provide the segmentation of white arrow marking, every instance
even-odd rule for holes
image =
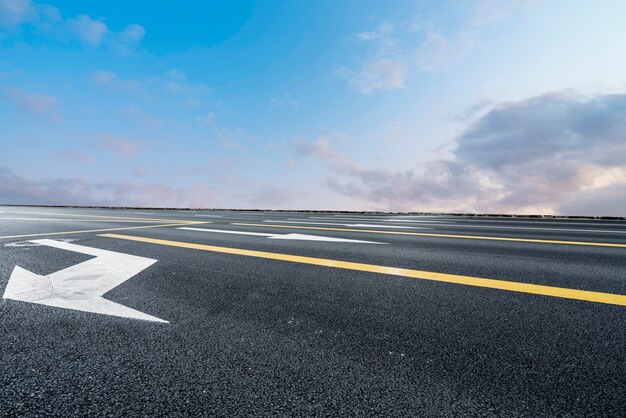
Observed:
[[[3,298],[101,314],[160,322],[168,322],[103,298],[102,295],[124,282],[156,262],[157,260],[99,249],[48,239],[30,241],[34,243],[94,256],[95,258],[45,276],[40,276],[18,266],[14,268],[4,293]]]
[[[187,227],[180,227],[179,229],[206,232],[210,232],[242,235],[261,236],[266,237],[269,239],[292,240],[324,241],[329,242],[346,242],[357,243],[380,244],[385,244],[387,243],[357,240],[319,236],[293,233],[285,234],[264,233],[254,232],[223,230],[210,229]]]
[[[424,227],[402,226],[391,225],[373,224],[353,224],[339,223],[317,222],[309,222],[293,221],[265,220],[262,222],[269,223],[281,223],[296,224],[319,225],[331,225],[336,226],[359,227],[391,228],[398,229],[431,229],[433,228]]]

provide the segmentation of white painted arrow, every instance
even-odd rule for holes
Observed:
[[[263,223],[280,223],[295,224],[318,225],[331,225],[336,226],[359,227],[382,228],[409,229],[433,229],[427,227],[399,226],[393,225],[371,224],[360,224],[362,223],[354,224],[321,222],[305,221],[307,222],[297,221],[293,221],[289,220],[285,221],[275,220],[264,220]]]
[[[18,266],[14,268],[4,293],[3,298],[101,314],[160,322],[168,322],[103,298],[102,295],[124,282],[156,262],[157,260],[78,245],[65,242],[46,239],[30,241],[38,244],[94,256],[95,258],[45,276],[40,276]]]
[[[187,227],[180,227],[179,229],[206,232],[243,235],[258,236],[268,237],[268,239],[291,240],[325,241],[326,242],[346,242],[357,243],[380,244],[386,244],[386,243],[339,238],[292,233],[286,234],[263,233],[255,232],[210,229]]]

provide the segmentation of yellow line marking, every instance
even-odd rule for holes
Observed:
[[[476,236],[468,235],[443,234],[395,231],[368,230],[362,229],[329,228],[323,227],[297,226],[284,225],[262,224],[237,223],[232,223],[232,225],[280,228],[319,230],[367,233],[398,235],[423,236],[432,237],[470,239],[517,242],[540,243],[549,244],[572,245],[611,247],[626,248],[626,244],[616,243],[592,242],[562,241],[560,240],[553,240],[531,239],[507,237]]]
[[[51,221],[74,222],[89,222],[112,223],[155,223],[158,221],[152,220],[140,220],[122,219],[124,218],[116,219],[67,219],[55,218],[57,219],[49,218],[45,219],[41,218],[8,218],[0,216],[0,221],[5,220],[11,220],[34,221]]]
[[[376,273],[472,286],[548,296],[623,306],[626,306],[626,295],[613,294],[516,282],[440,273],[376,265],[319,258],[232,248],[156,239],[151,238],[114,234],[104,234],[99,236],[177,247],[252,257],[337,268]]]
[[[2,211],[5,213],[21,213],[28,214],[47,215],[51,215],[71,217],[90,217],[94,218],[117,219],[140,220],[148,221],[161,222],[179,222],[183,223],[190,222],[195,222],[191,220],[166,219],[154,218],[132,217],[109,216],[107,215],[80,214],[73,214],[54,212],[43,212],[21,211]]]
[[[114,228],[100,229],[88,230],[70,231],[56,232],[44,233],[26,234],[22,235],[4,236],[0,236],[0,239],[4,239],[23,238],[44,236],[65,235],[102,232],[115,231],[128,230],[149,228],[168,227],[172,227],[184,225],[190,225],[190,223],[176,223],[174,224],[168,224],[152,225],[132,227],[126,227]],[[210,223],[212,222],[195,222],[192,224],[201,224]]]

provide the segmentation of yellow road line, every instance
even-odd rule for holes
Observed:
[[[168,227],[172,227],[184,225],[190,225],[190,223],[177,223],[173,224],[167,224],[151,225],[132,227],[126,227],[114,228],[100,229],[86,230],[70,231],[43,233],[28,234],[7,236],[0,236],[0,240],[1,239],[26,238],[44,236],[65,235],[102,232],[115,231],[128,230],[149,228]],[[199,224],[212,223],[210,222],[202,222],[195,222],[192,224]]]
[[[49,218],[45,219],[41,218],[8,218],[0,216],[0,221],[5,220],[11,220],[34,221],[50,221],[73,222],[88,222],[111,223],[158,223],[154,220],[140,220],[122,219],[124,218],[116,219],[73,219]],[[185,223],[188,221],[184,221]]]
[[[376,273],[449,283],[517,292],[608,304],[626,306],[626,295],[613,294],[516,282],[440,273],[400,268],[319,258],[225,247],[214,246],[141,237],[115,234],[104,234],[99,236],[176,247],[253,257],[336,268]]]
[[[140,220],[159,222],[179,222],[183,223],[190,222],[195,222],[191,220],[168,219],[154,218],[132,217],[109,216],[107,215],[79,214],[73,214],[54,212],[43,212],[23,211],[19,211],[3,210],[4,213],[19,213],[28,214],[47,215],[51,215],[71,217],[90,217],[94,218],[117,219]]]
[[[238,223],[232,223],[232,225],[279,228],[301,229],[316,230],[339,231],[347,232],[368,233],[399,235],[403,235],[450,238],[469,239],[516,242],[539,243],[549,244],[572,245],[592,246],[626,248],[626,244],[616,243],[592,242],[565,241],[559,240],[528,239],[524,238],[504,237],[481,236],[465,235],[448,234],[428,233],[393,231],[370,230],[360,229],[332,228],[321,227],[301,226],[262,224]]]

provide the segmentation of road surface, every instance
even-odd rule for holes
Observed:
[[[0,353],[0,415],[53,415],[57,416],[152,415],[461,416],[624,416],[626,412],[626,221],[603,220],[294,213],[81,209],[0,206]]]

